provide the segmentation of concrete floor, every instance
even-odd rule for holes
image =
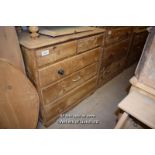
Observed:
[[[110,129],[114,128],[114,127],[116,123],[116,118],[115,111],[117,110],[117,106],[120,101],[127,95],[127,91],[126,90],[129,85],[129,80],[134,74],[135,69],[136,65],[134,65],[124,71],[106,84],[100,88],[93,94],[89,97],[80,103],[74,108],[68,112],[63,116],[56,120],[57,121],[47,128],[50,129]],[[38,128],[45,128],[39,121]],[[61,121],[67,121],[62,123]],[[75,121],[73,122],[68,122],[70,121]]]

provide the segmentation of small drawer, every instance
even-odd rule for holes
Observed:
[[[124,40],[118,43],[113,45],[106,48],[105,49],[103,55],[103,62],[105,66],[109,65],[115,61],[116,61],[126,56],[129,48],[129,39],[125,40],[124,42]]]
[[[52,46],[45,48],[39,49],[35,51],[36,53],[36,57],[37,65],[40,67],[48,64],[53,63],[59,60],[61,60],[68,57],[72,56],[76,54],[77,42],[78,41],[71,41],[69,42],[60,44],[53,46]]]
[[[72,57],[69,58],[64,60],[48,66],[38,70],[39,79],[39,83],[41,87],[48,86],[46,85],[50,84],[55,81],[64,78],[66,76],[83,68],[98,61],[99,61],[100,53],[100,48],[95,48],[97,49],[94,49],[85,53]]]
[[[81,53],[88,50],[92,49],[96,47],[101,46],[101,45],[103,41],[103,34],[101,34],[99,35],[93,36],[81,39],[78,40],[77,53]]]
[[[63,97],[56,101],[52,104],[48,105],[49,106],[44,107],[46,112],[45,111],[45,116],[46,122],[50,121],[51,120],[60,114],[67,110],[68,110],[68,108],[73,106],[79,102],[82,98],[88,95],[95,90],[96,86],[96,83],[97,77],[94,77],[78,87],[77,87],[68,93]]]
[[[129,38],[132,32],[132,29],[127,27],[128,28],[120,28],[109,30],[107,30],[106,34],[105,43],[106,47],[108,45],[119,41],[122,40]]]
[[[56,83],[43,89],[42,88],[42,93],[45,106],[46,105],[50,103],[67,93],[67,92],[80,85],[97,74],[97,71],[98,63],[97,63],[90,65],[79,71],[72,74],[70,75],[72,76],[67,77]]]

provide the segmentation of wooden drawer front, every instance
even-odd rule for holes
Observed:
[[[59,79],[63,78],[67,75],[68,75],[85,67],[86,66],[87,66],[98,61],[100,56],[100,48],[96,48],[88,52],[72,57],[59,62],[54,64],[47,67],[45,67],[41,69],[40,68],[38,72],[39,74],[39,82],[41,87],[45,86]],[[60,69],[64,71],[64,74],[62,75],[58,74],[58,71],[60,71]]]
[[[86,96],[96,88],[96,83],[97,77],[95,77],[91,79],[79,87],[78,87],[71,91],[63,97],[62,98],[58,100],[54,103],[45,107],[46,115],[46,121],[50,121],[53,118],[57,116],[61,113],[65,111],[66,111],[66,109],[75,104],[79,102],[79,100]]]
[[[121,40],[129,38],[130,34],[131,36],[132,30],[131,28],[118,28],[120,29],[116,29],[108,30],[106,34],[105,44],[108,45]]]
[[[78,41],[71,41],[69,42],[53,46],[51,46],[47,48],[43,48],[36,51],[37,63],[39,67],[47,64],[55,62],[62,59],[66,58],[75,54],[76,54],[77,42]]]
[[[136,45],[141,44],[145,44],[146,38],[147,40],[148,32],[146,31],[143,32],[135,34],[137,33],[135,33],[133,41],[133,46]]]
[[[98,35],[90,37],[85,38],[78,40],[78,44],[77,51],[79,53],[89,50],[98,46],[101,46],[103,39],[103,34],[99,34],[101,35]]]
[[[105,65],[105,66],[110,64],[114,62],[115,61],[116,61],[127,55],[128,50],[129,46],[129,40],[124,40],[126,41],[123,41],[117,44],[115,44],[106,48],[105,48],[103,56],[103,62]]]
[[[122,59],[111,64],[111,65],[104,68],[100,75],[100,79],[102,82],[103,83],[104,83],[109,80],[116,76],[116,75],[122,71],[125,65],[125,60],[127,59],[123,58]]]
[[[50,103],[61,96],[62,96],[69,91],[74,88],[85,82],[87,80],[91,78],[96,75],[97,71],[97,69],[98,63],[94,63],[96,64],[93,64],[77,72],[72,74],[71,76],[67,77],[60,81],[42,90],[42,93],[45,106],[46,105]]]

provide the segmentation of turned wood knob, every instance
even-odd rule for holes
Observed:
[[[29,30],[31,33],[31,37],[34,39],[38,38],[39,34],[38,33],[39,30],[38,26],[29,26]]]

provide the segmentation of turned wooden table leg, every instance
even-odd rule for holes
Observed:
[[[115,129],[121,129],[129,117],[129,114],[125,112],[124,112],[121,117],[117,123],[115,127]]]

